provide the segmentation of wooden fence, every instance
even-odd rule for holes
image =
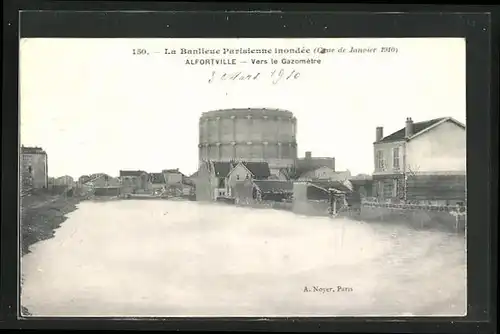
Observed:
[[[406,183],[406,200],[409,201],[461,201],[465,202],[466,198],[466,175],[415,175],[413,176],[408,176]]]

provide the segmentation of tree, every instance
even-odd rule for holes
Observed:
[[[284,169],[285,173],[287,174],[287,178],[290,180],[295,180],[299,178],[300,176],[299,170],[297,169],[295,165],[288,167]]]
[[[417,175],[420,168],[418,165],[410,166],[412,165],[407,165],[407,168],[405,169],[404,178],[404,189],[403,198],[404,202],[409,203],[408,198],[408,179]]]

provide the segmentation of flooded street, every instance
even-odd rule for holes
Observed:
[[[35,316],[314,316],[464,315],[466,299],[466,272],[465,241],[463,235],[432,231],[414,231],[402,226],[387,226],[347,220],[300,216],[284,211],[247,209],[223,205],[168,201],[129,201],[83,202],[56,231],[54,238],[37,243],[31,247],[31,253],[21,259],[24,282],[22,289],[22,304]]]

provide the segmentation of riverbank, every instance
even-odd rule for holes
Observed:
[[[21,200],[21,218],[20,222],[21,232],[21,244],[22,256],[29,253],[29,247],[39,241],[45,240],[53,237],[57,228],[67,219],[66,215],[71,212],[77,209],[76,205],[85,198],[79,197],[68,197],[63,195],[38,194],[25,197]]]

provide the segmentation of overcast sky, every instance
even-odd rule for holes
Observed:
[[[222,108],[268,107],[291,110],[298,119],[297,134],[299,157],[312,150],[313,156],[335,156],[338,171],[348,169],[353,173],[373,173],[373,144],[376,126],[383,126],[385,136],[403,127],[407,116],[416,122],[438,117],[451,116],[465,124],[465,41],[461,39],[426,39],[23,39],[20,45],[20,88],[21,143],[27,146],[41,146],[48,152],[49,176],[71,175],[76,178],[81,175],[101,172],[116,176],[120,169],[140,169],[155,173],[168,168],[180,168],[186,175],[196,171],[198,164],[198,120],[202,112]],[[322,47],[330,49],[360,47],[397,47],[398,53],[337,54],[333,53],[288,56],[294,59],[308,58],[321,59],[321,65],[255,65],[221,66],[183,65],[186,59],[235,58],[239,61],[272,58],[266,55],[209,56],[164,55],[164,48],[267,48]],[[261,72],[260,80],[244,82],[208,82],[214,69],[218,73],[238,71]],[[273,69],[300,72],[299,79],[273,84],[268,76]],[[132,55],[133,48],[146,48],[150,55]],[[273,55],[278,60],[284,57]]]

